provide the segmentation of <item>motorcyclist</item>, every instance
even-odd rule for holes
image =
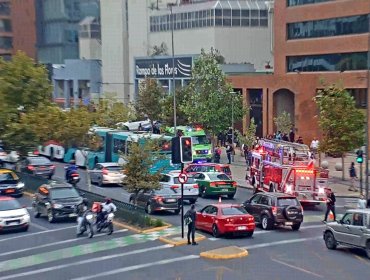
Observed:
[[[107,197],[106,199],[105,197],[105,202],[101,204],[101,211],[98,215],[97,219],[97,223],[104,222],[108,214],[116,211],[117,209],[117,208],[113,202],[112,203],[112,199]]]
[[[65,174],[65,178],[67,182],[68,180],[70,175],[73,171],[77,171],[78,170],[78,166],[75,164],[75,160],[70,160],[69,165],[65,167],[66,171]]]
[[[84,215],[87,210],[88,210],[87,205],[88,207],[88,200],[85,198],[84,197],[82,203],[80,203],[77,207],[76,211],[77,215],[77,236],[79,236],[82,234],[81,231],[82,224],[84,220]]]

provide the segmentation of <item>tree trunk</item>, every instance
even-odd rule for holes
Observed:
[[[342,161],[342,181],[346,180],[345,179],[344,175],[345,177],[345,175],[344,171],[345,173],[344,169],[345,171],[344,164],[344,155],[343,153],[341,157]]]

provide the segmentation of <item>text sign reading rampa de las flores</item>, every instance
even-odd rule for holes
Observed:
[[[171,57],[167,58],[155,58],[135,59],[135,74],[136,78],[146,78],[144,77],[153,78],[172,78],[172,73],[173,69],[172,62],[172,58]],[[191,57],[175,57],[175,63],[174,72],[176,78],[190,78],[191,74],[193,58]]]

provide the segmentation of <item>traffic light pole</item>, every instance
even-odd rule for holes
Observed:
[[[363,164],[361,161],[360,166],[360,193],[362,196],[363,192]]]
[[[184,208],[183,199],[184,191],[183,193],[184,185],[185,184],[181,183],[181,218],[182,238],[184,238]],[[181,174],[183,173],[184,165],[184,163],[181,163]]]

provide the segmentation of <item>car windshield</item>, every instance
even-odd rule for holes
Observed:
[[[201,145],[206,144],[210,144],[210,142],[208,138],[204,135],[200,135],[202,136],[192,136],[192,144],[196,145],[199,144]]]
[[[104,168],[108,169],[106,170],[113,171],[118,171],[116,172],[122,171],[122,167],[120,166],[108,166]]]
[[[78,192],[73,188],[55,188],[50,190],[50,195],[52,199],[56,199],[73,198],[78,198],[79,196]]]
[[[17,181],[18,179],[17,175],[12,172],[8,172],[10,173],[3,173],[1,174],[0,172],[0,183],[13,183]]]
[[[173,190],[169,188],[161,188],[163,189],[156,190],[153,192],[157,195],[172,195],[177,193]]]
[[[277,201],[278,206],[298,206],[299,204],[298,200],[295,198],[278,198]]]
[[[47,158],[41,157],[35,157],[33,158],[29,158],[30,163],[33,165],[43,165],[50,164],[50,162]]]
[[[222,180],[230,180],[230,178],[225,174],[208,174],[209,177],[211,181]]]
[[[0,211],[3,211],[14,210],[22,208],[17,200],[13,199],[9,200],[1,200],[0,203]]]
[[[188,179],[186,183],[187,184],[191,184],[195,183],[195,181],[193,177],[188,177]],[[181,184],[178,179],[178,177],[174,177],[174,184]]]
[[[242,215],[247,214],[247,212],[244,208],[240,207],[229,207],[227,208],[222,208],[222,214],[225,215]]]

